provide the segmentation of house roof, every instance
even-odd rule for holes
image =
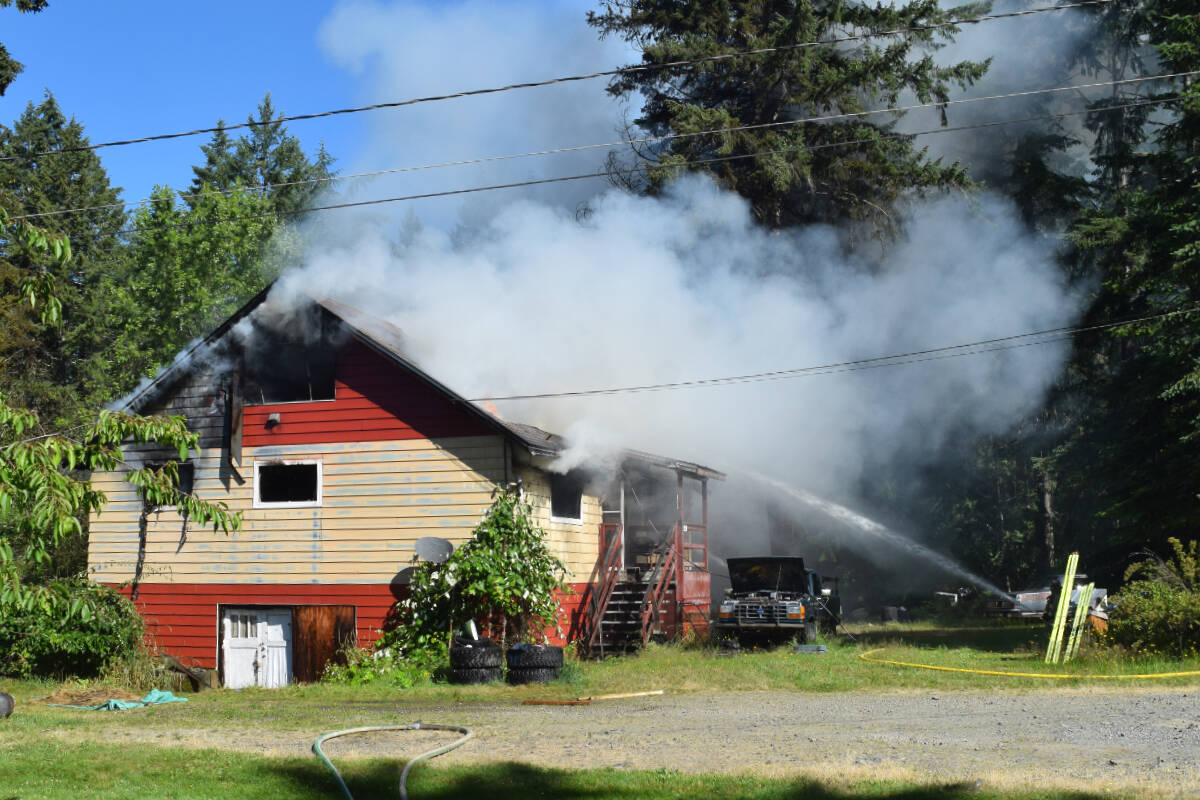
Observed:
[[[340,320],[357,340],[414,374],[459,405],[527,450],[534,456],[555,457],[569,446],[564,438],[531,425],[505,420],[479,407],[430,375],[405,354],[405,338],[401,329],[374,315],[330,297],[309,295],[313,302]],[[203,361],[206,353],[216,348],[221,340],[238,322],[247,317],[266,300],[274,284],[270,284],[207,336],[191,345],[152,381],[137,391],[124,404],[122,409],[138,414],[190,372],[197,360]],[[624,455],[629,459],[705,478],[724,480],[723,473],[695,463],[664,457],[636,450],[623,450]]]

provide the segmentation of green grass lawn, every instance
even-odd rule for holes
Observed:
[[[4,800],[127,800],[137,798],[184,800],[231,800],[243,798],[287,798],[291,800],[335,800],[342,796],[332,777],[316,759],[270,758],[218,750],[192,750],[152,747],[131,748],[91,743],[57,744],[42,740],[15,746],[0,745],[0,797]],[[847,800],[870,797],[885,800],[1089,800],[1114,795],[1056,790],[997,793],[968,786],[909,783],[893,781],[864,781],[835,786],[811,779],[697,775],[666,770],[644,771],[607,769],[563,770],[508,763],[468,767],[416,766],[406,788],[413,800],[530,800],[535,797],[562,800],[665,800],[669,798],[744,798],[748,800]],[[394,760],[358,760],[339,766],[356,800],[395,800],[400,766]]]
[[[190,702],[114,714],[49,707],[30,700],[56,690],[57,684],[0,680],[0,687],[17,697],[17,713],[0,723],[0,800],[47,798],[337,798],[337,787],[316,758],[274,758],[234,751],[171,746],[177,731],[202,732],[215,740],[234,731],[285,731],[314,737],[322,731],[420,718],[423,713],[466,703],[505,706],[533,697],[562,699],[599,694],[665,689],[671,692],[797,691],[816,692],[952,690],[1024,691],[1035,688],[1200,686],[1200,676],[1142,681],[1093,680],[1090,676],[1200,670],[1200,659],[1122,661],[1096,653],[1064,666],[1043,665],[1045,632],[1041,625],[982,623],[961,627],[913,624],[853,627],[856,640],[830,638],[825,655],[793,654],[790,647],[728,653],[703,646],[652,646],[639,655],[594,662],[572,661],[559,682],[538,686],[453,686],[436,683],[403,690],[387,686],[294,686],[279,690],[210,691],[188,696]],[[409,785],[413,798],[642,798],[711,797],[923,800],[927,798],[1089,798],[1094,795],[1062,792],[994,794],[898,782],[826,784],[806,780],[694,775],[626,770],[547,770],[514,763],[466,768],[434,764],[418,766]],[[395,797],[396,761],[355,760],[345,764],[345,775],[357,799]],[[980,670],[1068,674],[1066,681],[933,671],[866,662],[858,656],[880,647],[882,658]],[[154,733],[152,740],[120,744],[119,736],[131,722],[133,713],[140,733]]]

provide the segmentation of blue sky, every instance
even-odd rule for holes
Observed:
[[[78,118],[93,143],[212,126],[218,119],[242,122],[268,91],[283,113],[298,114],[610,67],[629,57],[623,42],[600,42],[583,21],[591,2],[481,2],[234,2],[210,0],[204,3],[54,0],[39,15],[2,10],[0,39],[26,68],[0,101],[0,121],[8,123],[50,89],[66,113]],[[603,80],[561,89],[518,92],[477,100],[458,100],[401,111],[374,112],[290,124],[310,154],[323,138],[343,174],[614,139],[621,108],[603,94]],[[206,136],[99,150],[104,165],[127,201],[141,199],[158,183],[185,189]],[[588,171],[602,163],[603,152],[552,161],[526,160],[486,168],[443,170],[342,187],[359,199]],[[419,215],[449,224],[478,202],[473,199],[417,205]],[[599,187],[540,193],[572,204]]]

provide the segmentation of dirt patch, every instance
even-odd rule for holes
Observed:
[[[99,705],[111,699],[126,701],[140,701],[141,696],[135,695],[125,690],[115,689],[91,689],[87,690],[60,688],[52,694],[43,698],[36,698],[31,701],[48,704],[91,706]]]
[[[151,730],[131,725],[115,725],[104,734],[109,740],[152,743],[159,746],[218,748],[275,756],[307,756],[316,736],[333,728],[420,721],[469,726],[476,738],[437,761],[458,764],[517,762],[563,768],[665,769],[693,773],[747,773],[831,780],[889,778],[939,785],[975,784],[999,788],[1060,788],[1094,792],[1113,791],[1136,797],[1193,797],[1200,782],[1200,693],[1194,690],[1082,690],[1017,692],[943,692],[809,694],[795,692],[697,693],[598,702],[585,706],[522,706],[517,700],[506,703],[460,702],[406,709],[402,692],[388,707],[343,703],[331,709],[325,728],[264,730],[244,723],[197,726],[194,719],[166,729]],[[326,751],[334,761],[369,757],[404,759],[456,737],[453,733],[407,731],[349,737],[329,742]]]

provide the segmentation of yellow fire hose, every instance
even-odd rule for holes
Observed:
[[[324,753],[321,747],[322,743],[330,739],[353,734],[397,730],[428,730],[457,732],[463,734],[460,738],[451,743],[423,752],[412,759],[404,766],[399,778],[399,792],[401,800],[407,800],[406,780],[411,769],[420,761],[446,753],[460,746],[473,737],[473,732],[467,727],[416,722],[407,724],[360,727],[329,732],[318,737],[312,747],[314,753],[334,775],[346,800],[355,800],[338,770]]]
[[[882,652],[885,648],[878,648],[859,654],[859,658],[869,662],[924,669],[939,671],[1013,677],[1024,677],[1058,679],[1132,680],[1162,678],[1200,676],[1200,670],[1160,673],[1109,675],[1084,675],[1049,673],[1015,672],[963,668],[932,665],[869,657],[875,653]]]

